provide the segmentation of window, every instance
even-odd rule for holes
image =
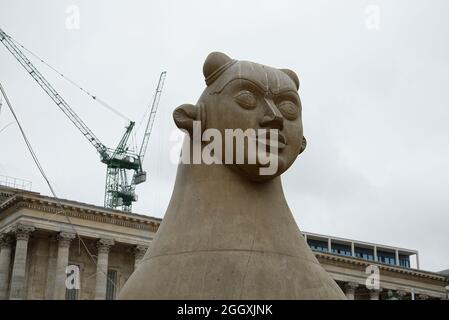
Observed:
[[[78,298],[78,291],[80,290],[74,289],[67,289],[66,287],[65,299],[68,300],[77,300]]]
[[[351,246],[345,245],[346,244],[333,243],[332,246],[332,252],[341,255],[350,256],[352,255],[351,250]]]
[[[399,263],[401,267],[410,268],[410,262],[409,257],[400,256]]]
[[[355,247],[355,256],[366,260],[374,260],[374,253],[372,249],[368,248]]]
[[[392,265],[396,265],[396,261],[395,256],[393,253],[379,251],[378,254],[378,261],[387,264]]]
[[[320,251],[327,252],[328,250],[327,246],[327,242],[322,241],[318,240],[308,239],[307,241],[311,249],[315,251]]]
[[[107,277],[106,294],[106,300],[113,300],[115,299],[117,283],[117,270],[109,269],[107,273]]]

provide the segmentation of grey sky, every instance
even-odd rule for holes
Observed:
[[[202,65],[207,54],[213,50],[223,51],[232,57],[295,70],[300,77],[305,133],[309,143],[306,150],[283,178],[286,197],[299,225],[302,230],[420,250],[421,268],[436,271],[449,268],[449,199],[448,195],[449,173],[449,97],[448,93],[449,65],[449,1],[379,1],[375,0],[307,1],[50,1],[0,0],[0,25],[6,32],[104,100],[139,122],[153,94],[160,71],[168,70],[167,78],[145,163],[150,181],[138,187],[139,201],[134,207],[135,212],[162,217],[171,195],[176,169],[168,160],[173,143],[169,138],[176,129],[171,119],[172,110],[182,103],[195,103],[205,86],[202,76]],[[105,167],[92,147],[4,47],[0,45],[0,78],[48,175],[60,197],[101,205],[104,193]],[[101,140],[108,146],[114,146],[124,131],[124,122],[57,77],[41,64],[35,63]],[[49,192],[33,163],[15,125],[0,133],[0,174],[33,180],[33,189],[45,194]],[[80,9],[80,30],[66,29],[67,9],[72,4]],[[0,129],[13,119],[5,107],[0,115]],[[379,29],[369,28],[373,9],[379,11]]]

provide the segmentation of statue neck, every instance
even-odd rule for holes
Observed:
[[[173,196],[179,192],[197,192],[198,197],[208,197],[211,202],[225,198],[230,200],[226,205],[227,209],[235,205],[241,205],[240,201],[244,201],[245,204],[267,202],[268,206],[273,201],[286,203],[282,187],[281,180],[279,176],[264,182],[254,182],[249,180],[225,165],[214,164],[210,165],[202,164],[179,164],[178,169]]]

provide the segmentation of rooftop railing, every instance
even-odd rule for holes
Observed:
[[[12,188],[25,190],[30,191],[31,191],[32,186],[32,182],[31,181],[13,177],[6,176],[4,175],[0,175],[0,186],[4,186]]]

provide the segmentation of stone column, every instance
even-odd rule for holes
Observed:
[[[140,262],[143,258],[148,248],[147,246],[138,245],[133,249],[135,258],[134,269],[135,270]]]
[[[29,236],[35,229],[33,226],[18,224],[13,228],[16,238],[16,245],[14,261],[12,275],[11,280],[10,299],[19,300],[25,298],[25,284],[27,252]]]
[[[395,262],[396,266],[400,266],[399,256],[399,252],[397,248],[395,251]]]
[[[11,259],[11,238],[8,234],[0,235],[0,293],[0,300],[4,300],[8,298],[9,276],[10,267]]]
[[[106,298],[107,273],[108,269],[108,258],[110,247],[114,244],[114,240],[110,239],[100,239],[97,243],[97,247],[98,251],[97,260],[96,284],[95,291],[95,300],[105,300]]]
[[[55,278],[57,258],[57,248],[58,250],[57,235],[53,234],[48,238],[49,244],[48,251],[49,253],[47,267],[47,275],[46,277],[47,281],[45,293],[45,300],[54,300]]]
[[[56,300],[65,300],[66,286],[65,282],[67,278],[66,269],[68,264],[70,243],[75,238],[75,234],[67,232],[61,232],[58,236],[58,249],[56,265],[55,281],[54,298]]]
[[[370,291],[370,300],[379,300],[379,296],[381,291],[380,289],[373,289],[371,290]]]
[[[358,283],[354,282],[348,282],[344,285],[345,293],[345,294],[348,300],[354,300],[355,298],[355,291],[358,286]]]

